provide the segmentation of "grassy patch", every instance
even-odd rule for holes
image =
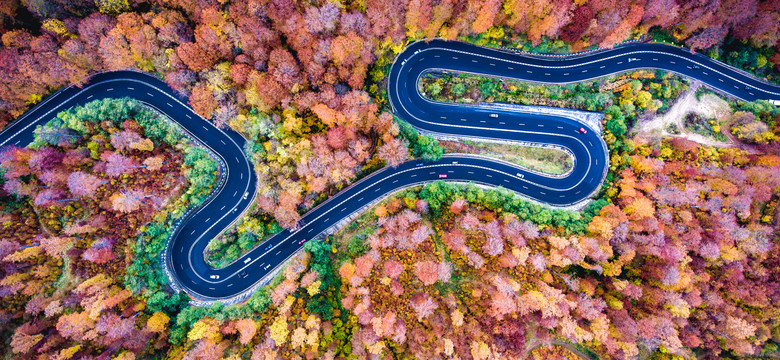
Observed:
[[[448,152],[458,153],[477,154],[510,162],[529,169],[552,175],[559,175],[564,174],[570,170],[573,166],[573,158],[567,153],[558,149],[516,145],[489,142],[485,142],[461,140],[462,141],[440,141],[440,145]]]

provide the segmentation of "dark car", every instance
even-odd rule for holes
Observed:
[[[751,90],[751,87],[749,85],[745,85],[745,90]]]
[[[700,69],[700,66],[695,64],[691,67],[694,69]]]
[[[270,250],[273,246],[273,244],[268,244],[265,249],[264,251],[266,251]]]
[[[248,275],[249,274],[245,271],[243,271],[238,274],[239,279],[240,278],[246,278]]]
[[[421,163],[417,163],[415,166],[415,167],[419,167],[424,166],[424,162],[419,162]]]

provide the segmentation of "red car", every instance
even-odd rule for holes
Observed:
[[[442,179],[446,179],[447,177],[447,175],[445,174],[439,174],[439,178]]]
[[[304,243],[308,240],[307,239],[303,239],[298,242],[299,245]]]
[[[583,133],[584,134],[588,133],[587,132],[584,128],[580,127],[582,128],[579,128],[579,132]]]

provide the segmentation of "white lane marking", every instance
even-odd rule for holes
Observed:
[[[147,95],[152,96],[154,95],[150,93],[148,92],[147,91]]]
[[[238,191],[235,191],[233,197],[235,197]]]
[[[468,171],[468,173],[473,175],[475,173],[472,171]]]
[[[107,91],[113,91],[114,89],[115,88],[111,88],[107,89]]]
[[[205,222],[208,222],[212,219],[210,217],[206,219]]]
[[[523,126],[526,124],[522,123],[518,123],[519,126]]]
[[[192,118],[189,114],[185,114],[186,117],[190,119],[192,119]]]
[[[193,233],[197,230],[193,230],[190,235],[195,234]]]
[[[86,98],[88,99],[92,98],[94,95],[90,95]]]
[[[412,178],[417,176],[417,174],[414,174],[410,176],[412,177]]]
[[[514,68],[512,67],[508,67],[509,70],[514,70]]]
[[[567,72],[562,75],[567,76],[571,73]]]
[[[524,189],[528,189],[528,187],[524,185],[522,186]]]
[[[472,59],[471,62],[476,63],[479,61]]]
[[[233,286],[233,283],[231,283],[226,286],[229,287]]]
[[[486,121],[484,120],[480,120],[480,123],[486,123]]]
[[[544,75],[549,76],[550,76],[550,73],[544,73]]]
[[[130,90],[134,90],[134,88],[133,87],[129,87],[126,89]]]
[[[563,127],[559,126],[556,127],[559,129],[563,129]]]
[[[725,81],[721,78],[719,78],[717,79],[721,82],[723,82]]]
[[[166,103],[169,107],[173,107],[173,105],[167,102]]]
[[[586,69],[581,71],[583,72],[581,73],[585,73],[589,70]]]
[[[240,178],[242,181],[243,177],[243,173],[240,174]]]
[[[602,69],[606,67],[603,65],[599,67]]]
[[[225,141],[220,139],[220,142],[224,145],[226,145],[226,143],[224,142]]]
[[[671,64],[676,64],[676,62],[674,61],[670,61]]]
[[[486,174],[486,176],[492,178],[493,176],[489,174]]]
[[[527,73],[532,73],[532,71],[530,70],[526,70]]]
[[[489,63],[489,65],[493,66],[497,66],[493,63]]]
[[[203,129],[207,131],[209,131],[209,130],[206,126],[202,125]]]
[[[357,201],[359,202],[363,200],[364,198],[365,197],[360,197]]]
[[[394,184],[398,182],[398,179],[395,180],[391,182]]]
[[[623,62],[624,61],[621,61],[617,62],[617,64],[622,64]]]
[[[223,206],[219,209],[222,210],[227,206]]]
[[[538,124],[538,127],[544,127],[544,125],[542,124]]]
[[[455,56],[452,56],[453,61],[454,60],[458,60],[459,58]]]

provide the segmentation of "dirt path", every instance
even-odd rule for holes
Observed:
[[[692,81],[690,88],[682,94],[670,109],[665,114],[656,116],[652,120],[638,124],[638,133],[637,137],[642,138],[657,136],[666,137],[683,137],[695,142],[716,147],[728,147],[736,145],[729,136],[730,141],[722,142],[692,132],[684,128],[684,119],[687,114],[693,112],[701,115],[707,118],[715,118],[718,122],[730,114],[730,109],[728,104],[724,101],[710,94],[705,95],[698,99],[696,97],[696,91],[703,85],[697,81]],[[667,129],[670,124],[675,124],[682,134],[673,134],[668,132]]]

